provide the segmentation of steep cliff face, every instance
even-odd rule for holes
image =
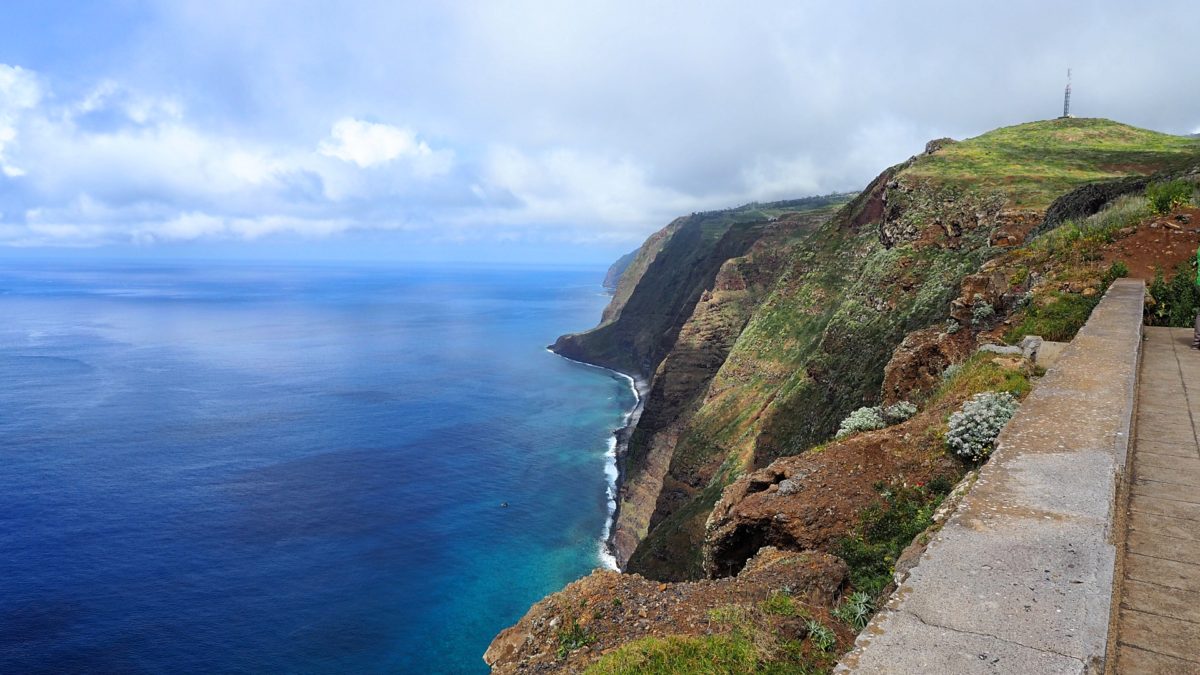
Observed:
[[[774,223],[778,215],[791,209],[812,209],[837,201],[838,197],[815,197],[808,199],[759,205],[754,204],[730,210],[699,213],[677,219],[654,235],[642,246],[624,274],[599,326],[587,332],[562,336],[551,346],[554,351],[570,358],[600,365],[648,379],[672,347],[679,332],[703,293],[711,289],[715,276],[725,261],[743,255]]]
[[[878,394],[884,365],[906,333],[944,318],[959,279],[981,263],[993,222],[989,219],[953,233],[925,235],[929,242],[885,242],[884,230],[902,211],[889,204],[889,194],[904,186],[896,178],[908,165],[887,171],[856,200],[825,224],[801,237],[789,247],[772,287],[757,307],[704,394],[702,402],[681,431],[673,455],[671,478],[660,493],[649,531],[631,557],[627,568],[654,578],[674,580],[702,576],[700,546],[708,513],[724,486],[743,471],[763,465],[778,456],[794,454],[828,437],[849,410],[873,401]],[[894,219],[883,219],[890,207]]]
[[[1058,196],[1088,182],[1182,167],[1198,157],[1195,142],[1100,120],[1055,120],[1001,129],[968,141],[931,143],[926,152],[888,170],[823,225],[799,236],[786,247],[773,281],[685,422],[672,430],[672,455],[647,532],[629,559],[628,569],[658,579],[696,578],[704,574],[700,553],[705,521],[723,487],[742,472],[764,466],[777,457],[793,455],[827,439],[849,410],[879,401],[886,365],[907,334],[954,318],[960,323],[971,320],[973,296],[954,305],[964,279],[997,253],[1022,242],[1042,224],[1044,212]],[[1121,158],[1137,157],[1132,165]]]
[[[976,391],[1029,387],[1027,362],[972,356],[960,380],[945,381],[941,372],[970,355],[978,344],[1072,325],[1085,315],[1110,275],[1106,266],[1132,241],[1167,235],[1124,222],[1138,213],[1123,206],[1094,216],[1086,231],[1060,227],[1028,244],[1029,237],[1057,227],[1063,218],[1088,216],[1117,195],[1142,188],[1144,177],[1200,164],[1200,143],[1101,120],[1071,119],[1018,125],[962,142],[934,141],[926,152],[888,170],[832,215],[813,213],[756,221],[724,213],[718,224],[711,213],[678,220],[646,244],[621,281],[633,285],[608,322],[588,334],[563,337],[559,346],[595,363],[625,363],[652,381],[644,412],[629,443],[616,537],[627,571],[667,582],[723,577],[736,589],[760,550],[845,554],[837,547],[886,501],[902,493],[914,509],[932,493],[912,487],[955,480],[966,468],[944,451],[945,415]],[[849,411],[862,405],[908,399],[921,403],[921,412],[907,424],[822,445]],[[657,623],[652,616],[643,630],[648,635],[693,634],[696,624]],[[848,558],[854,590],[862,590],[861,562]],[[594,630],[605,631],[624,620],[604,617]],[[567,657],[574,665],[591,662],[597,653]],[[762,652],[758,663],[772,663],[780,654]],[[873,582],[890,579],[886,561]],[[751,614],[762,609],[757,599],[742,608]],[[505,656],[494,663],[500,669],[515,663]],[[695,235],[707,222],[711,240]],[[658,593],[685,586],[659,584]]]
[[[615,293],[619,287],[621,278],[634,261],[641,248],[638,249],[624,255],[617,259],[609,268],[602,283],[604,288]]]
[[[628,444],[617,521],[613,533],[614,549],[620,563],[625,564],[659,512],[657,507],[664,495],[686,494],[697,485],[704,486],[714,470],[676,452],[679,435],[701,403],[701,397],[751,315],[777,277],[790,241],[818,227],[835,208],[824,199],[791,207],[805,210],[784,213],[763,225],[760,237],[744,255],[723,262],[710,288],[704,291],[681,327],[672,349],[656,370],[644,412]]]

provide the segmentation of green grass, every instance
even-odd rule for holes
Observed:
[[[712,674],[789,673],[828,673],[836,660],[837,635],[818,620],[804,618],[808,613],[795,605],[786,593],[776,592],[757,606],[726,605],[709,610],[708,620],[725,632],[700,636],[673,635],[643,638],[626,644],[605,655],[585,671],[590,675],[648,675],[690,673]],[[792,639],[786,635],[798,635],[804,639]]]
[[[1069,341],[1082,327],[1107,288],[1114,280],[1128,275],[1129,271],[1124,261],[1116,261],[1104,272],[1097,264],[1103,258],[1104,248],[1118,239],[1122,230],[1135,226],[1152,214],[1150,201],[1143,195],[1126,195],[1116,200],[1103,210],[1079,222],[1068,221],[1013,252],[1020,263],[1008,281],[1016,287],[1025,281],[1031,269],[1036,268],[1050,274],[1051,283],[1045,283],[1035,297],[1030,297],[1027,306],[1013,314],[1014,323],[1006,332],[1003,339],[1014,344],[1026,335],[1037,335],[1051,341]],[[1081,282],[1094,288],[1098,292],[1090,297],[1051,289],[1059,284],[1054,282]]]
[[[1044,208],[1060,195],[1082,184],[1130,175],[1143,174],[1179,167],[1200,160],[1200,140],[1150,131],[1103,119],[1055,119],[1006,127],[948,146],[931,156],[922,156],[904,173],[914,178],[924,178],[946,185],[958,185],[970,190],[1001,189],[1013,205],[1029,208]]]
[[[915,538],[933,523],[932,515],[946,494],[934,492],[924,486],[876,485],[881,496],[879,500],[861,512],[858,524],[851,535],[843,538],[836,547],[836,553],[848,564],[852,588],[872,599],[877,598],[891,584],[895,563],[899,555]]]
[[[994,355],[986,352],[978,352],[955,368],[954,375],[941,384],[926,407],[931,407],[947,401],[953,402],[954,407],[976,394],[988,391],[1008,391],[1020,400],[1032,390],[1032,384],[1027,376],[1020,370],[1002,367],[994,362]],[[936,487],[931,481],[930,488]]]
[[[1175,180],[1171,181],[1155,183],[1148,186],[1146,190],[1146,196],[1155,214],[1165,214],[1179,207],[1189,203],[1192,199],[1196,186],[1192,183],[1182,180]]]
[[[768,598],[760,603],[760,608],[769,614],[781,616],[794,616],[798,613],[796,605],[793,599],[786,593],[779,591],[775,591],[768,595]]]
[[[1090,297],[1058,291],[1053,291],[1037,303],[1030,305],[1019,321],[1006,332],[1004,337],[1007,342],[1012,343],[1019,342],[1025,335],[1038,335],[1049,341],[1069,341],[1085,323],[1101,297],[1100,293]]]
[[[697,637],[684,636],[648,637],[632,642],[606,655],[585,671],[589,675],[640,675],[693,673],[706,675],[756,673],[759,665],[757,650],[752,642],[743,636],[734,633]]]

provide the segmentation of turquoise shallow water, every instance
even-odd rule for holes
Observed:
[[[605,455],[611,433],[634,400],[625,380],[554,356],[543,348],[559,334],[593,325],[607,299],[597,285],[603,270],[503,269],[347,269],[331,267],[24,265],[0,270],[0,599],[0,672],[487,672],[480,657],[494,633],[517,620],[532,602],[598,566],[598,540],[607,516]]]

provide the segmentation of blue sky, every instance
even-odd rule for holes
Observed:
[[[1185,58],[1200,11],[1193,2],[1158,2],[1140,7],[1105,2],[909,3],[713,3],[596,1],[439,3],[186,0],[86,2],[11,1],[0,6],[0,256],[422,260],[601,263],[631,248],[676,215],[737,204],[859,188],[883,168],[919,151],[930,137],[968,137],[998,126],[1057,115],[1066,67],[1074,67],[1074,111],[1179,134],[1200,131],[1200,85]]]

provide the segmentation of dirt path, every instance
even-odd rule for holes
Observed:
[[[1196,430],[1200,417],[1200,352],[1189,349],[1192,336],[1190,329],[1148,328],[1140,376],[1135,444],[1133,450],[1124,569],[1118,620],[1116,673],[1125,674],[1169,673],[1173,675],[1200,674],[1200,444]]]

